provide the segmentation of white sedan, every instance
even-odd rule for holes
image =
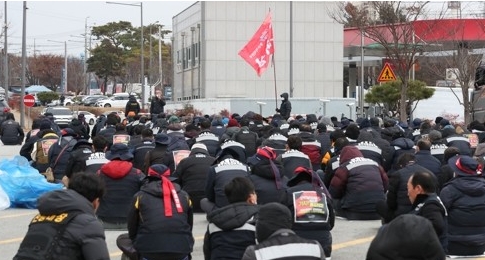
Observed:
[[[89,125],[94,125],[94,124],[96,121],[96,117],[93,113],[86,111],[78,111],[73,113],[73,114],[77,119],[78,114],[84,114],[85,120],[85,121],[89,123]]]

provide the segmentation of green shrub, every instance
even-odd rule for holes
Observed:
[[[37,92],[37,97],[42,104],[44,105],[49,103],[53,101],[54,100],[58,100],[60,95],[55,92],[39,92],[38,94]]]

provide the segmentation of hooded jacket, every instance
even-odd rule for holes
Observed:
[[[193,215],[188,194],[179,188],[181,187],[174,183],[174,189],[178,196],[182,210],[181,214],[177,212],[175,202],[171,199],[172,216],[166,216],[164,213],[166,207],[164,199],[163,189],[161,180],[150,180],[142,186],[140,191],[135,194],[130,205],[130,210],[128,216],[128,227],[129,237],[133,240],[133,244],[137,251],[141,253],[167,253],[178,254],[185,256],[192,252],[194,241],[192,234],[193,220]]]
[[[284,197],[286,188],[286,184],[288,179],[284,174],[283,166],[280,162],[273,160],[274,170],[270,162],[270,159],[264,157],[258,154],[253,157],[254,159],[253,163],[250,163],[251,173],[249,176],[254,185],[257,196],[257,200],[258,204],[265,204],[271,202],[281,202]]]
[[[277,155],[278,156],[282,154],[286,151],[286,147],[287,137],[279,133],[275,133],[271,135],[266,139],[262,142],[262,146],[267,146],[273,148]]]
[[[128,212],[130,208],[130,203],[135,193],[139,191],[142,183],[143,173],[139,170],[133,167],[132,163],[128,161],[113,160],[101,167],[99,174],[105,183],[106,193],[100,200],[100,205],[97,211],[97,214],[100,219],[106,222],[115,223],[126,223]]]
[[[460,176],[454,178],[446,184],[444,186],[440,194],[441,200],[448,211],[448,232],[447,236],[450,243],[458,242],[464,245],[468,245],[472,247],[485,245],[485,206],[483,202],[485,199],[485,179],[479,175],[471,176],[473,175],[464,177]],[[448,252],[451,254],[454,252]]]
[[[415,145],[413,141],[412,140],[407,138],[402,137],[396,139],[392,141],[390,145],[394,148],[394,152],[392,162],[392,169],[396,169],[397,167],[397,163],[398,159],[401,155],[405,153],[409,153],[414,154],[415,152],[414,145]]]
[[[72,174],[75,173],[86,170],[86,161],[90,156],[92,153],[92,147],[90,143],[85,140],[79,140],[73,148],[72,152],[69,157],[66,167],[65,174],[68,178],[71,178]]]
[[[252,221],[258,210],[258,205],[252,205],[245,202],[241,202],[228,205],[222,208],[215,210],[208,215],[207,218],[209,222],[208,229],[205,235],[203,248],[204,254],[206,260],[226,259],[231,259],[238,260],[242,258],[245,250],[248,246],[256,244],[255,233],[255,225],[247,222]]]
[[[292,108],[291,103],[288,99],[288,93],[284,92],[286,93],[284,93],[280,95],[283,99],[279,109],[279,110],[276,111],[279,112],[282,117],[286,120],[290,117]]]
[[[53,191],[42,195],[38,200],[38,206],[39,214],[43,216],[60,215],[64,213],[73,214],[78,214],[67,223],[66,229],[59,240],[60,248],[54,250],[52,259],[65,260],[71,260],[94,259],[105,260],[110,259],[105,239],[104,229],[95,216],[93,205],[83,196],[73,190],[66,189]],[[47,221],[31,224],[24,241],[37,241],[43,245],[54,238],[45,235],[49,234],[48,230],[55,228],[57,224]],[[20,248],[14,259],[19,260],[24,259],[28,256],[32,256],[28,259],[43,259],[41,255],[29,254],[27,248],[21,244]]]
[[[83,122],[78,119],[72,119],[68,126],[70,128],[82,138],[88,140],[89,140],[90,137],[89,132],[89,126],[86,127],[86,126]]]
[[[55,179],[61,180],[65,174],[65,171],[69,158],[74,146],[78,142],[74,137],[69,135],[70,133],[67,135],[62,137],[54,144],[50,148],[48,154],[50,167],[52,168]]]
[[[376,203],[381,200],[385,200],[385,195],[388,185],[388,177],[382,167],[372,160],[364,158],[361,152],[354,146],[347,146],[342,149],[340,156],[340,165],[331,181],[329,191],[333,198],[341,200],[342,209],[351,211],[367,213],[376,212]]]

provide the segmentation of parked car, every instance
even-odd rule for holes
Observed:
[[[123,111],[109,110],[111,111],[107,111],[101,114],[105,115],[103,116],[107,116],[109,114],[113,113],[117,114],[120,118],[121,122],[124,118],[125,120],[125,113]]]
[[[69,108],[63,107],[48,107],[43,110],[42,114],[48,113],[52,113],[54,117],[54,121],[59,127],[63,128],[67,127],[74,117],[72,112]]]
[[[95,121],[96,121],[96,117],[93,113],[86,111],[76,111],[73,113],[73,117],[76,118],[77,118],[79,114],[84,114],[85,119],[90,125],[94,125]]]
[[[97,102],[101,100],[107,99],[109,98],[105,96],[101,96],[97,95],[98,96],[89,96],[83,99],[82,104],[85,106],[94,106],[96,103]]]
[[[64,104],[64,106],[69,106],[74,104],[74,101],[69,97],[65,97]],[[47,106],[60,106],[60,100],[53,100],[52,102],[47,104]]]
[[[129,100],[130,94],[126,93],[117,93],[108,99],[102,100],[97,101],[96,104],[97,107],[120,107],[124,108]]]

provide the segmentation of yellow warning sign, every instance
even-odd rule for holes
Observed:
[[[397,79],[389,63],[385,63],[385,64],[378,78],[378,82],[384,82],[393,81]]]

